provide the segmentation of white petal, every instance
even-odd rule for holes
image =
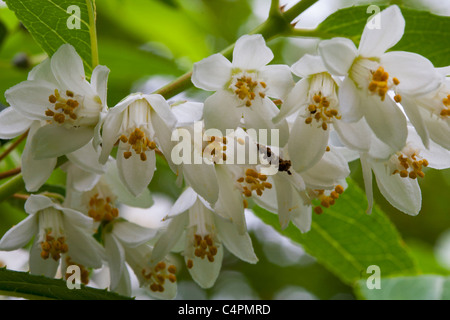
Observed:
[[[197,102],[191,102],[190,101],[180,104],[172,105],[171,109],[177,120],[177,127],[182,127],[187,126],[197,121],[201,121],[203,117],[203,103]]]
[[[282,229],[284,229],[288,226],[291,219],[291,212],[295,206],[293,205],[294,201],[294,195],[292,186],[277,175],[273,177],[277,197],[277,201],[279,222]]]
[[[309,54],[305,54],[302,58],[292,65],[291,69],[293,73],[300,77],[305,78],[312,75],[320,73],[327,72],[327,70],[320,56],[314,56]]]
[[[345,76],[348,72],[354,61],[357,56],[357,51],[356,47],[352,41],[346,38],[335,38],[330,40],[326,40],[319,43],[318,49],[321,56],[324,64],[329,72],[334,75],[341,76]]]
[[[183,173],[186,183],[192,187],[195,191],[207,201],[213,205],[217,200],[219,191],[219,188],[215,174],[215,169],[213,165],[201,164],[188,164],[183,166]]]
[[[287,65],[269,65],[261,68],[260,75],[262,78],[266,80],[267,86],[267,91],[266,93],[269,97],[282,99],[284,100],[288,93],[293,87],[295,83],[294,83],[290,69]]]
[[[28,244],[31,239],[38,231],[38,223],[36,215],[30,215],[13,227],[6,232],[0,241],[0,250],[5,251],[10,251],[18,249],[23,247]]]
[[[49,96],[53,94],[55,89],[54,85],[43,80],[32,80],[28,81],[24,81],[9,89],[4,93],[7,101],[18,113],[22,114],[30,119],[41,120],[45,120],[49,118],[44,114],[50,105]]]
[[[364,182],[366,197],[368,201],[368,207],[366,211],[367,215],[372,213],[373,205],[373,192],[372,173],[372,169],[368,161],[367,156],[368,155],[361,155],[360,159],[361,163]]]
[[[175,246],[178,242],[180,238],[184,235],[183,230],[187,227],[189,220],[188,221],[189,215],[187,214],[182,214],[177,216],[172,219],[167,227],[167,229],[162,232],[162,234],[156,243],[153,249],[151,259],[152,257],[152,263],[156,263],[164,259],[165,256],[170,253]]]
[[[125,252],[122,246],[110,233],[106,233],[104,237],[105,241],[105,250],[110,272],[110,290],[115,291],[122,277],[123,270],[126,268],[125,263]]]
[[[115,292],[124,296],[131,296],[132,294],[131,282],[130,278],[130,274],[128,270],[128,268],[125,264],[122,274],[122,275],[117,286],[115,290]]]
[[[89,230],[93,229],[94,223],[92,219],[88,216],[76,210],[74,210],[70,208],[66,208],[59,205],[54,205],[54,207],[58,210],[62,211],[64,214],[64,219],[65,223],[71,226],[81,229]]]
[[[404,33],[405,25],[405,21],[398,6],[394,5],[384,10],[372,18],[366,25],[362,35],[359,47],[359,54],[363,57],[380,57],[385,52],[399,42]],[[374,23],[379,22],[379,29]]]
[[[100,175],[86,171],[82,169],[77,166],[72,164],[72,165],[67,166],[67,184],[79,192],[84,192],[92,190],[102,176]]]
[[[170,133],[175,128],[177,121],[176,117],[172,112],[170,106],[164,98],[160,95],[156,94],[150,95],[144,95],[144,97],[150,105],[152,109],[156,112],[159,118],[158,120],[162,120],[165,125],[170,129]],[[153,126],[156,124],[152,122]]]
[[[118,140],[120,136],[119,130],[123,120],[123,113],[116,114],[116,113],[109,112],[105,120],[103,125],[102,138],[102,144],[101,153],[99,158],[99,162],[103,164],[106,163],[113,148],[115,144]]]
[[[227,91],[220,90],[206,99],[204,106],[204,113],[205,129],[209,129],[212,128],[220,130],[224,134],[226,134],[226,129],[235,129],[239,126],[241,117],[242,117],[242,112],[241,108],[236,108],[239,104],[236,100],[235,96]]]
[[[193,258],[193,267],[188,270],[191,276],[196,283],[202,288],[211,288],[214,284],[220,272],[222,264],[223,256],[223,248],[221,244],[217,249],[217,253],[214,257],[214,262],[209,262],[209,260],[205,258],[203,259],[196,257]],[[186,262],[190,258],[185,257]]]
[[[352,79],[346,77],[343,82],[339,90],[339,111],[342,116],[342,120],[346,122],[355,122],[361,119],[363,115],[363,107],[364,107],[361,103],[361,97],[359,91],[356,87]]]
[[[208,91],[216,91],[224,88],[226,84],[230,81],[231,76],[232,68],[231,62],[227,59],[221,54],[215,54],[194,64],[193,68],[193,72],[191,80],[194,85],[198,88]]]
[[[106,170],[106,166],[100,164],[98,160],[99,156],[98,152],[94,149],[93,144],[90,142],[85,145],[79,149],[73,152],[66,155],[69,160],[75,164],[80,168],[86,171],[102,175]]]
[[[126,221],[120,221],[115,224],[113,230],[114,236],[118,238],[123,243],[128,247],[134,248],[149,241],[151,239],[155,237],[157,231],[154,229],[146,228],[130,222]]]
[[[59,261],[60,260],[56,261],[51,258],[44,260],[41,256],[41,248],[40,243],[37,242],[37,237],[36,237],[30,251],[30,257],[29,261],[30,273],[34,275],[42,275],[49,278],[54,278],[56,274],[59,265]]]
[[[216,165],[216,172],[219,183],[219,198],[214,207],[216,213],[229,220],[235,224],[238,229],[239,234],[244,234],[246,231],[246,225],[244,211],[243,199],[240,191],[236,187],[230,173],[229,173],[225,167],[227,165]]]
[[[33,137],[36,131],[40,126],[37,120],[32,126],[29,133],[24,150],[22,154],[22,173],[26,188],[30,192],[34,192],[38,190],[48,179],[52,173],[55,167],[57,162],[57,158],[50,158],[46,159],[38,160],[33,159],[32,147],[31,145]]]
[[[154,151],[149,151],[145,152],[147,159],[146,161],[141,161],[140,156],[133,152],[132,156],[128,159],[124,158],[123,154],[121,154],[122,150],[121,146],[122,142],[120,142],[119,147],[119,154],[117,158],[117,166],[119,171],[119,175],[122,181],[131,193],[135,196],[139,196],[146,189],[148,185],[151,181],[156,167],[156,157]]]
[[[425,147],[429,147],[430,138],[424,121],[420,113],[418,106],[413,99],[407,96],[403,96],[401,103],[406,114],[408,118],[416,130],[420,137]]]
[[[136,197],[130,192],[120,179],[118,169],[115,161],[112,161],[108,166],[108,171],[104,176],[113,193],[118,196],[118,202],[129,206],[141,208],[148,208],[153,205],[153,201],[152,196],[149,189],[145,189],[142,194]]]
[[[105,66],[99,65],[93,70],[91,78],[91,84],[93,88],[94,92],[96,92],[100,98],[100,99],[105,107],[107,104],[107,82],[110,70]]]
[[[310,83],[308,79],[301,79],[294,87],[287,96],[286,101],[282,105],[280,111],[277,116],[273,118],[273,122],[276,123],[285,118],[289,116],[300,109],[301,107],[306,105],[307,103],[308,92]]]
[[[435,70],[433,65],[429,60],[418,54],[407,52],[388,52],[381,57],[380,63],[391,76],[399,79],[400,83],[397,87],[398,91],[403,94],[416,95],[423,95],[434,91],[441,85],[441,77]]]
[[[31,145],[31,152],[33,153],[34,159],[38,160],[42,159],[59,157],[75,151],[86,145],[93,138],[93,129],[85,127],[69,128],[54,124],[49,124],[43,126],[37,130],[33,137]]]
[[[29,214],[34,214],[46,208],[52,207],[55,205],[54,204],[51,199],[45,196],[41,195],[30,195],[30,196],[25,203],[24,210]]]
[[[337,185],[350,174],[350,171],[347,163],[344,157],[333,148],[329,152],[325,152],[325,153],[321,160],[314,166],[302,174],[302,176],[307,186],[314,189],[323,189],[332,188]]]
[[[426,124],[427,129],[431,139],[438,144],[445,148],[450,150],[450,136],[448,133],[449,127],[448,123],[440,119],[435,119],[429,112],[425,111],[421,113],[423,118]]]
[[[364,106],[365,118],[367,122],[377,137],[382,141],[396,150],[402,150],[406,143],[407,133],[407,125],[405,116],[393,100],[391,100],[388,96],[384,102],[377,96],[369,97],[362,102]]]
[[[298,205],[293,211],[291,215],[291,221],[301,232],[305,233],[309,231],[310,231],[312,223],[312,207],[308,205],[306,205],[300,200]]]
[[[54,89],[58,87],[58,83],[51,69],[51,62],[49,58],[46,59],[36,66],[29,72],[27,80],[43,80],[48,82],[54,85]]]
[[[12,107],[8,107],[0,112],[0,139],[12,139],[22,134],[27,131],[30,127],[33,121],[18,112]]]
[[[190,187],[189,187],[179,196],[177,200],[172,207],[169,212],[168,217],[173,217],[181,214],[189,210],[194,204],[197,201],[198,197],[197,193]]]
[[[306,124],[304,118],[298,117],[291,131],[288,143],[288,149],[293,168],[298,172],[302,172],[314,166],[321,159],[325,152],[328,142],[329,134],[329,130],[324,130],[320,127],[317,124],[313,119],[313,124]]]
[[[83,63],[73,46],[68,44],[64,44],[54,53],[51,59],[51,67],[54,75],[64,92],[67,90],[73,91],[77,94],[81,94],[83,95],[87,93],[91,94],[93,93],[88,83],[85,79],[85,75]]]
[[[371,138],[373,134],[365,119],[361,118],[358,122],[350,123],[346,123],[338,120],[333,122],[333,127],[339,135],[339,138],[346,147],[357,150],[361,152],[365,152],[369,150],[371,141]]]
[[[215,224],[218,230],[219,235],[220,239],[227,249],[237,257],[242,260],[246,262],[254,264],[257,263],[258,259],[254,252],[251,239],[248,233],[240,234],[238,232],[235,225],[219,216],[215,215]]]
[[[104,249],[91,235],[87,234],[87,230],[81,229],[71,225],[65,224],[65,229],[67,242],[69,250],[68,253],[73,260],[74,261],[81,264],[86,267],[100,268],[102,265],[102,260],[105,256]]]
[[[245,35],[239,38],[236,43],[233,53],[233,59],[232,63],[233,67],[238,68],[245,70],[255,70],[260,68],[266,65],[272,60],[274,56],[271,50],[266,45],[264,38],[259,34],[254,35]]]
[[[397,174],[393,175],[388,173],[387,168],[381,163],[372,162],[372,167],[375,174],[378,186],[382,194],[394,207],[403,212],[414,216],[419,213],[421,206],[421,191],[417,179],[414,180],[409,178],[402,178]]]

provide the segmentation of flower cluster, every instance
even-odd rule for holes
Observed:
[[[23,176],[28,193],[35,192],[46,182],[56,165],[58,157],[65,156],[68,160],[63,167],[67,174],[66,196],[62,203],[48,194],[30,195],[24,207],[29,217],[8,231],[0,241],[0,250],[11,250],[25,246],[34,237],[29,263],[31,273],[54,277],[60,261],[62,268],[73,263],[84,268],[84,282],[89,280],[88,269],[107,265],[110,271],[110,289],[127,295],[131,294],[129,267],[133,270],[141,285],[147,287],[156,298],[175,298],[177,263],[171,260],[171,251],[181,251],[187,268],[193,279],[203,288],[212,287],[220,271],[225,248],[241,260],[251,263],[258,262],[246,227],[245,210],[254,203],[278,214],[280,224],[284,229],[291,222],[302,232],[310,231],[313,214],[326,214],[327,209],[339,201],[347,186],[346,179],[350,173],[348,162],[360,159],[365,182],[369,214],[372,207],[372,171],[383,195],[393,206],[410,215],[418,214],[421,207],[421,195],[418,180],[424,178],[427,168],[445,169],[450,166],[450,73],[448,68],[437,69],[426,58],[414,53],[389,51],[403,36],[405,23],[399,8],[393,5],[381,12],[382,29],[364,28],[358,49],[350,39],[338,38],[322,41],[318,47],[318,55],[305,55],[293,65],[268,65],[274,57],[261,35],[245,35],[236,42],[231,62],[219,53],[194,64],[192,82],[197,88],[214,92],[204,103],[186,102],[170,104],[159,94],[132,94],[110,109],[106,103],[108,68],[101,66],[95,68],[89,83],[85,77],[82,61],[72,46],[64,45],[50,58],[41,63],[30,72],[28,80],[6,91],[6,98],[11,106],[0,113],[0,138],[11,139],[28,131],[28,139],[22,157]],[[148,187],[154,175],[158,155],[162,157],[186,187],[165,218],[168,222],[162,230],[149,229],[127,221],[121,215],[120,203],[144,208],[152,204]],[[292,73],[300,79],[296,84]]]

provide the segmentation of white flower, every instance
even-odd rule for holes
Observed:
[[[440,85],[437,90],[433,91],[429,94],[411,97],[404,97],[402,100],[402,105],[407,113],[409,119],[416,129],[426,147],[428,148],[430,139],[445,148],[450,150],[450,78],[447,77],[450,75],[450,68],[436,68],[436,75],[441,78]]]
[[[30,215],[17,225],[10,229],[3,237],[0,242],[0,250],[10,251],[26,246],[33,236],[36,236],[31,249],[29,265],[31,274],[43,275],[54,278],[61,256],[70,257],[70,260],[87,267],[100,268],[102,265],[102,260],[104,253],[103,249],[92,236],[93,224],[92,220],[81,213],[72,209],[66,208],[53,202],[50,198],[40,195],[31,195],[25,204],[25,211]]]
[[[437,88],[439,80],[433,71],[433,66],[429,60],[417,54],[397,51],[385,52],[394,45],[403,37],[405,23],[399,8],[392,5],[378,14],[381,22],[381,29],[370,28],[370,20],[366,26],[362,35],[358,50],[350,39],[339,38],[323,41],[319,44],[319,52],[328,70],[336,76],[346,76],[339,90],[340,110],[343,121],[354,122],[364,117],[371,128],[378,138],[395,149],[400,149],[404,147],[407,136],[407,128],[406,119],[396,102],[400,102],[403,96],[425,94]],[[393,100],[390,95],[390,90],[396,94]]]
[[[416,215],[420,212],[421,206],[421,192],[418,180],[420,178],[424,178],[425,174],[423,170],[428,167],[438,169],[445,169],[450,167],[450,152],[430,140],[429,149],[426,149],[417,133],[412,126],[408,126],[408,138],[406,146],[397,152],[393,150],[374,136],[370,152],[361,154],[361,161],[366,191],[366,195],[368,199],[368,213],[371,212],[373,204],[372,181],[372,171],[374,172],[379,190],[386,199],[396,208],[401,211],[410,215]]]
[[[223,245],[236,256],[242,260],[251,263],[256,263],[258,260],[253,250],[251,240],[247,232],[240,234],[234,224],[226,220],[215,214],[206,202],[197,195],[193,189],[187,188],[174,204],[168,216],[172,220],[155,245],[153,251],[151,259],[154,261],[159,261],[172,250],[184,235],[184,248],[183,253],[187,267],[193,279],[203,288],[209,288],[213,286],[219,274],[221,268],[223,256]]]
[[[309,231],[311,220],[311,203],[310,199],[314,194],[307,194],[307,190],[330,190],[341,184],[350,173],[346,159],[333,147],[311,168],[300,174],[293,169],[287,147],[280,149],[272,146],[268,147],[258,144],[256,150],[263,159],[259,164],[221,165],[216,165],[216,172],[219,183],[219,197],[214,207],[215,213],[234,223],[242,235],[246,230],[244,210],[248,205],[247,199],[251,198],[256,201],[269,202],[270,207],[279,214],[280,224],[284,229],[292,221],[304,232]],[[237,139],[242,142],[242,147],[246,148],[245,143],[251,150],[251,145],[257,143],[249,137],[245,141],[241,138]],[[314,198],[322,198],[320,193]]]
[[[113,147],[119,141],[117,157],[117,164],[121,179],[133,195],[137,196],[143,192],[152,179],[155,170],[156,162],[155,148],[160,149],[164,154],[169,155],[172,147],[171,136],[176,124],[176,118],[172,113],[169,106],[162,96],[158,95],[132,94],[117,104],[114,108],[110,109],[104,123],[102,136],[103,140],[100,162],[105,164]],[[166,156],[167,161],[171,159]]]
[[[106,111],[106,88],[109,69],[103,66],[98,66],[94,69],[90,83],[86,81],[84,69],[82,60],[71,45],[65,43],[54,54],[51,58],[44,61],[30,72],[27,80],[7,90],[5,96],[12,109],[2,112],[0,119],[2,125],[8,121],[15,121],[14,124],[10,123],[6,131],[11,135],[26,131],[31,125],[34,120],[40,122],[40,126],[32,137],[31,152],[35,160],[58,157],[78,150],[92,140],[98,141],[101,119]]]
[[[125,263],[127,254],[134,257],[137,253],[134,251],[139,251],[142,246],[147,247],[143,245],[156,236],[156,231],[151,229],[145,228],[133,223],[126,221],[123,219],[118,219],[104,225],[102,233],[104,245],[105,245],[106,257],[109,266],[110,274],[110,289],[130,297],[131,291],[130,277]],[[144,260],[139,263],[145,264],[147,260]]]
[[[186,102],[172,106],[172,110],[177,119],[177,128],[172,134],[172,141],[179,141],[173,148],[170,156],[172,160],[169,164],[173,163],[173,170],[177,175],[180,186],[183,179],[189,185],[202,197],[212,205],[217,201],[219,191],[214,165],[205,155],[203,151],[207,142],[204,139],[204,126],[201,120],[203,113],[203,103]]]
[[[278,113],[278,109],[268,97],[282,99],[293,85],[293,81],[288,67],[283,65],[272,65],[266,66],[273,58],[273,53],[266,45],[264,39],[261,35],[246,35],[237,40],[234,50],[232,62],[228,61],[222,54],[216,54],[194,64],[194,69],[192,77],[192,81],[196,87],[209,91],[217,91],[205,101],[204,118],[206,128],[217,128],[225,133],[225,129],[234,129],[240,126],[242,117],[246,128],[274,128],[274,124],[269,120]]]
[[[338,95],[338,85],[333,77],[329,74],[320,57],[306,54],[297,62],[291,68],[294,73],[302,78],[291,91],[282,107],[278,116],[272,120],[276,122],[297,112],[296,121],[290,126],[291,130],[288,142],[288,149],[293,168],[298,172],[302,172],[314,166],[322,157],[326,151],[329,143],[330,133],[334,129],[338,134],[341,140],[352,141],[352,146],[358,149],[365,149],[370,139],[370,131],[366,133],[360,127],[359,123],[344,123],[341,119]]]
[[[346,186],[345,178],[349,175],[350,171],[346,160],[341,153],[340,148],[332,146],[313,167],[299,174],[290,167],[290,163],[289,156],[284,149],[281,153],[283,158],[281,164],[279,173],[270,177],[268,181],[273,181],[273,187],[263,192],[261,196],[252,198],[255,202],[270,211],[278,213],[280,225],[284,230],[291,221],[301,232],[308,232],[311,227],[313,207],[313,201],[320,203],[314,207],[314,212],[318,214],[323,213],[323,208],[327,209],[335,203],[335,202],[344,191]]]
[[[162,256],[161,260],[156,260],[152,258],[153,250],[150,246],[144,244],[133,248],[128,248],[126,251],[126,260],[134,272],[139,281],[141,287],[146,287],[150,289],[150,294],[156,298],[165,299],[174,299],[177,292],[176,266],[167,258]]]

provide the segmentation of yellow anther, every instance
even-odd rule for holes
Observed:
[[[74,93],[72,91],[68,90],[66,91],[66,95],[70,97],[74,97]]]
[[[395,102],[400,103],[402,100],[402,98],[400,94],[396,94],[394,97]]]
[[[339,194],[342,194],[344,192],[344,188],[340,185],[338,185],[335,187],[335,191]]]
[[[110,197],[103,198],[99,197],[99,194],[95,194],[89,201],[89,208],[88,215],[93,218],[95,222],[107,221],[111,221],[115,218],[117,218],[119,214],[119,210],[114,207],[114,203]]]
[[[187,268],[190,269],[193,267],[193,261],[190,259],[188,259],[186,265],[187,263]]]
[[[395,77],[391,80],[393,80],[394,85],[398,86],[400,83],[400,81]]]
[[[314,208],[314,212],[319,215],[323,213],[323,209],[319,206],[317,206]]]
[[[305,123],[307,124],[311,124],[313,120],[311,117],[307,117],[309,118],[305,119]]]

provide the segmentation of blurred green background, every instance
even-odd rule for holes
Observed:
[[[247,33],[263,22],[271,1],[267,0],[97,0],[97,23],[100,63],[112,69],[109,80],[108,103],[111,108],[129,93],[138,91],[150,93],[191,69],[193,63],[221,50],[234,43],[239,36]],[[250,265],[239,260],[230,254],[225,256],[221,275],[213,288],[205,291],[192,282],[185,269],[179,277],[179,298],[201,299],[209,298],[258,299],[355,299],[352,288],[344,284],[291,241],[283,238],[256,218],[249,215],[249,226],[256,253],[260,260],[257,265]],[[421,180],[423,203],[422,212],[416,217],[410,217],[396,210],[375,190],[376,202],[394,223],[424,273],[450,275],[450,241],[446,240],[450,231],[450,170],[440,171],[427,170],[425,179]],[[47,56],[18,21],[12,12],[3,5],[0,9],[0,93],[25,79],[31,68]],[[292,39],[282,38],[269,42],[275,56],[274,63],[292,64],[306,52],[314,52],[317,41],[313,39]],[[162,161],[150,187],[162,199],[176,199],[180,191],[174,185],[175,177]],[[2,234],[24,214],[20,212],[23,203],[19,200],[11,200],[0,205],[0,233]],[[350,5],[356,1],[323,1],[323,6],[305,13],[305,26],[312,25],[337,8]],[[20,154],[14,153],[0,164],[0,172],[15,167],[20,162]],[[174,97],[172,101],[186,98],[201,101],[207,94],[191,89],[182,96]],[[360,164],[354,161],[351,165],[353,178],[363,187]],[[62,184],[63,174],[58,169],[48,184]],[[427,10],[425,1],[402,1]],[[443,14],[450,12],[450,4],[447,10],[433,8]],[[3,93],[0,97],[0,104],[7,105]],[[12,210],[17,213],[11,217]]]

